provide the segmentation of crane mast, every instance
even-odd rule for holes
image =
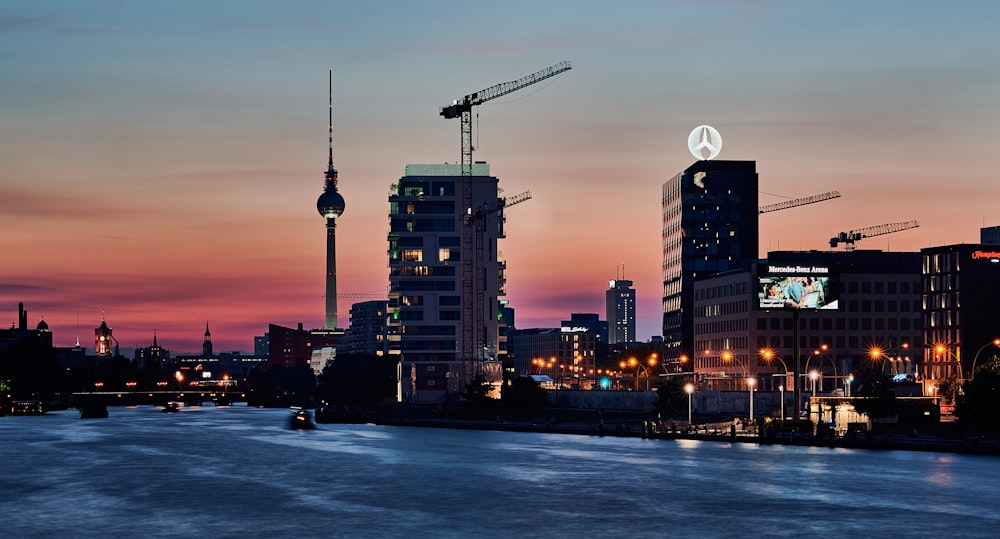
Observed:
[[[516,80],[500,83],[455,100],[449,105],[439,109],[440,115],[446,119],[460,118],[461,152],[461,182],[462,202],[461,211],[465,214],[461,234],[461,260],[462,271],[461,320],[462,334],[461,338],[462,388],[470,381],[473,375],[466,365],[484,351],[484,315],[482,305],[476,304],[477,290],[481,288],[476,286],[479,270],[478,266],[482,264],[480,254],[482,247],[476,248],[477,221],[481,225],[482,219],[475,216],[473,207],[472,160],[473,145],[471,113],[472,107],[532,85],[571,69],[570,62],[564,61]],[[496,211],[502,209],[502,205]]]
[[[835,248],[839,244],[845,244],[846,250],[853,250],[856,242],[863,238],[878,236],[918,227],[919,223],[915,220],[910,221],[884,224],[857,229],[846,232],[841,232],[836,236],[830,239],[830,247]]]
[[[803,205],[811,204],[840,197],[839,191],[832,191],[826,193],[780,202],[759,207],[759,214],[762,214],[786,209]]]

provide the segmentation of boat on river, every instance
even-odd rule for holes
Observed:
[[[292,413],[289,419],[289,427],[295,430],[306,430],[315,428],[315,424],[313,422],[312,417],[309,411],[301,408],[292,407]]]
[[[180,403],[171,401],[164,405],[163,412],[168,413],[178,412],[181,407]]]

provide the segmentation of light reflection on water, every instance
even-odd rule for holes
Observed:
[[[1000,458],[978,456],[737,444],[686,440],[674,442],[628,438],[348,425],[320,425],[315,431],[297,432],[286,428],[288,410],[202,406],[167,415],[152,407],[111,408],[107,420],[79,420],[75,411],[55,412],[41,417],[0,417],[0,521],[7,537],[69,536],[250,537],[495,537],[636,536],[640,537],[780,535],[993,536],[1000,521],[993,492],[1000,476]]]

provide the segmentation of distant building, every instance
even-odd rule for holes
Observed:
[[[103,316],[99,327],[95,328],[95,355],[100,358],[111,358],[114,354],[114,348],[112,330],[107,324]]]
[[[140,368],[144,368],[148,365],[156,364],[157,365],[162,365],[170,360],[170,351],[159,346],[156,333],[154,331],[153,342],[149,347],[136,347],[134,351],[134,361]]]
[[[608,330],[608,344],[637,342],[635,319],[635,301],[636,293],[631,280],[617,279],[609,281],[609,287],[606,291],[606,311]]]
[[[310,366],[314,373],[318,375],[322,372],[326,365],[336,359],[337,349],[333,347],[322,347],[317,349],[313,349],[311,358],[310,359]]]
[[[297,328],[289,328],[273,324],[269,324],[268,332],[270,340],[270,348],[267,363],[271,365],[278,365],[290,368],[297,366],[310,366],[314,350],[326,347],[338,347],[344,335],[343,331],[311,330],[313,331],[304,330],[300,323]]]
[[[44,320],[40,320],[34,329],[29,329],[28,318],[28,312],[24,307],[24,303],[18,303],[18,316],[16,324],[12,323],[10,329],[0,329],[0,350],[8,349],[12,346],[28,341],[32,341],[44,348],[52,348],[53,344],[52,335],[48,325]]]
[[[261,336],[254,336],[254,355],[260,357],[268,357],[269,351],[269,333],[265,333],[265,334]]]
[[[570,319],[561,321],[560,327],[561,331],[570,333],[581,332],[595,333],[601,343],[607,344],[609,332],[609,322],[599,319],[599,315],[595,313],[571,313]]]
[[[593,385],[596,362],[597,334],[588,332],[564,332],[557,328],[536,328],[515,331],[509,337],[510,363],[516,375],[545,374],[567,386],[587,388]]]
[[[202,350],[200,354],[177,354],[169,363],[184,375],[185,379],[192,383],[216,384],[222,381],[244,378],[256,367],[267,361],[266,357],[255,354],[249,356],[237,351],[215,353],[208,324],[207,322],[203,337]]]
[[[706,160],[695,163],[662,185],[662,210],[663,332],[666,360],[690,357],[696,352],[694,340],[694,283],[717,273],[741,269],[747,271],[758,257],[758,178],[755,161],[734,161]]]
[[[0,354],[12,347],[25,347],[36,350],[43,350],[52,349],[56,355],[59,367],[65,369],[80,367],[87,363],[86,350],[78,344],[70,348],[53,346],[53,335],[48,325],[44,320],[40,320],[32,329],[29,325],[28,314],[23,303],[19,303],[17,321],[11,324],[10,329],[0,329]]]
[[[356,303],[352,305],[350,313],[350,325],[345,337],[346,348],[345,353],[363,353],[381,356],[390,354],[390,327],[388,323],[388,300],[375,300]]]

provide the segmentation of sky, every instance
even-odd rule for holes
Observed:
[[[510,1],[473,3],[454,1],[59,1],[7,0],[0,5],[0,309],[0,325],[17,320],[17,302],[24,302],[32,327],[42,317],[52,329],[56,346],[93,345],[93,330],[104,317],[123,349],[157,342],[174,353],[199,352],[207,322],[216,351],[249,350],[270,323],[322,328],[324,315],[325,223],[316,210],[327,160],[328,69],[334,69],[334,159],[347,209],[337,223],[339,319],[346,328],[351,303],[387,296],[387,192],[409,163],[458,162],[461,156],[459,122],[440,118],[437,110],[459,97],[570,60],[573,70],[476,108],[473,159],[488,161],[508,197],[529,190],[533,198],[507,210],[506,238],[499,245],[507,264],[507,298],[516,311],[516,327],[555,327],[574,312],[604,313],[604,291],[615,276],[635,281],[638,334],[642,340],[661,333],[661,185],[694,162],[686,138],[695,126],[712,124],[725,140],[719,159],[757,161],[761,205],[837,190],[841,198],[760,216],[760,257],[772,250],[829,249],[829,239],[841,231],[917,219],[920,228],[860,240],[858,248],[910,251],[932,246],[978,242],[980,227],[1000,225],[996,155],[1000,133],[999,2],[737,0]]]

